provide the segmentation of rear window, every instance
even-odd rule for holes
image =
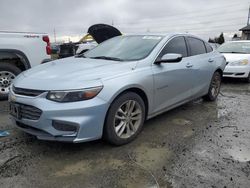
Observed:
[[[213,48],[211,47],[212,46],[207,43],[205,43],[205,45],[207,53],[209,53],[213,51]]]
[[[203,41],[202,40],[191,37],[187,37],[188,42],[190,50],[190,56],[192,56],[206,53],[206,49]]]

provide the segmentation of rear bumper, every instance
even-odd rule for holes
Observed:
[[[241,78],[247,78],[249,76],[250,70],[250,66],[226,66],[226,67],[223,73],[223,77]]]

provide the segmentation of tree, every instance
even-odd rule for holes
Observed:
[[[213,43],[223,44],[225,42],[224,35],[222,32],[219,37],[215,37],[214,39],[210,38],[209,38],[208,42]]]
[[[211,43],[215,43],[214,39],[209,38],[208,42]]]
[[[219,37],[217,39],[217,43],[219,44],[223,44],[225,42],[224,35],[222,32]]]
[[[233,37],[234,38],[238,38],[238,35],[235,33]]]

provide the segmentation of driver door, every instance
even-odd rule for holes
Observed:
[[[186,42],[183,36],[178,36],[171,39],[162,50],[157,58],[157,60],[161,59],[163,55],[169,53],[173,53],[182,54],[183,58],[180,62],[170,63],[153,64],[152,68],[153,72],[154,84],[154,89],[155,93],[154,97],[155,113],[175,105],[189,99],[192,95],[193,77],[192,65],[188,56],[187,47]]]

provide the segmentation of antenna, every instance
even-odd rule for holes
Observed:
[[[56,44],[56,32],[54,27],[54,40]]]

